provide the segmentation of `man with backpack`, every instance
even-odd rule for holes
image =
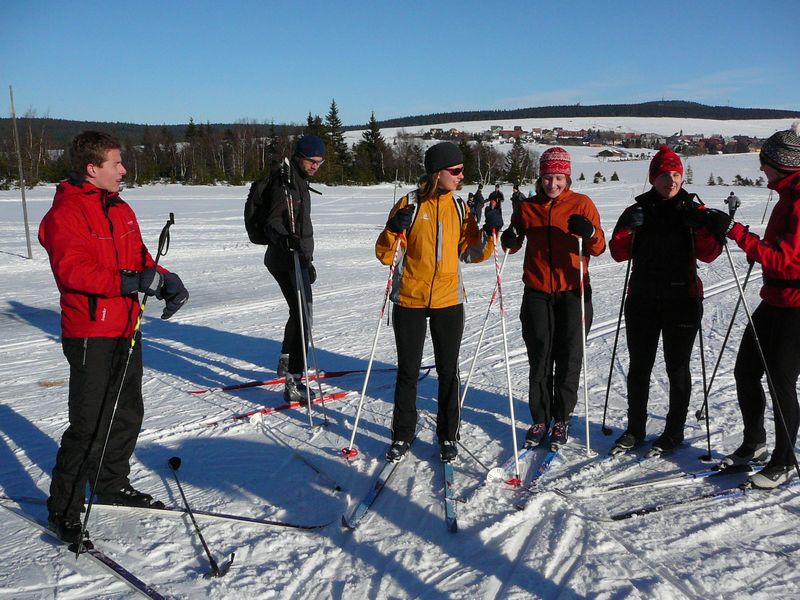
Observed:
[[[292,158],[273,170],[266,182],[258,181],[253,184],[251,195],[257,194],[261,205],[249,212],[250,196],[245,209],[245,219],[251,241],[269,244],[264,259],[265,265],[278,284],[289,308],[277,371],[278,375],[286,377],[284,400],[289,403],[306,401],[308,391],[302,380],[304,369],[304,353],[308,346],[309,324],[306,318],[311,319],[313,302],[311,285],[316,281],[316,271],[313,264],[314,245],[310,195],[311,189],[309,182],[324,161],[325,149],[323,141],[315,135],[304,135],[297,141]],[[301,311],[298,299],[298,281],[302,286],[305,310]],[[294,268],[297,263],[300,268],[299,278]],[[250,220],[248,215],[254,212],[256,216]]]

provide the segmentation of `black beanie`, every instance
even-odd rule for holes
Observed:
[[[444,169],[463,163],[463,156],[461,151],[457,145],[451,142],[443,141],[432,146],[426,151],[424,159],[425,172],[430,175]]]
[[[777,132],[767,139],[762,146],[760,156],[761,160],[781,171],[791,172],[800,170],[800,123],[794,123],[792,129]]]
[[[325,157],[325,147],[322,139],[315,135],[311,134],[305,134],[297,142],[295,149],[295,155],[306,158],[317,157]]]

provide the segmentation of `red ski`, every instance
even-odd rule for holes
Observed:
[[[254,410],[249,412],[232,415],[215,421],[204,423],[208,427],[216,426],[224,422],[230,421],[245,420],[257,414],[268,414],[307,406],[307,401],[297,401],[299,402],[286,403],[278,406]],[[320,404],[326,402],[344,398],[357,392],[352,391],[340,391],[326,394],[319,398],[312,399],[312,404]]]

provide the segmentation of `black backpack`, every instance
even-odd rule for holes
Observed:
[[[262,245],[268,245],[270,242],[267,232],[267,220],[270,212],[269,201],[269,195],[265,194],[270,184],[270,176],[265,176],[254,181],[250,187],[244,209],[244,221],[248,236],[252,243]]]

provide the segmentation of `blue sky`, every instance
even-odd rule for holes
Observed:
[[[665,98],[723,105],[800,110],[800,2],[795,0],[589,1],[370,1],[148,1],[125,2],[5,0],[2,10],[4,26],[0,41],[0,112],[9,116],[8,86],[13,84],[17,111],[68,119],[148,123],[231,122],[246,118],[266,122],[303,122],[308,113],[324,115],[335,98],[344,124],[366,123],[373,109],[378,119],[436,112],[565,104],[631,103]]]

